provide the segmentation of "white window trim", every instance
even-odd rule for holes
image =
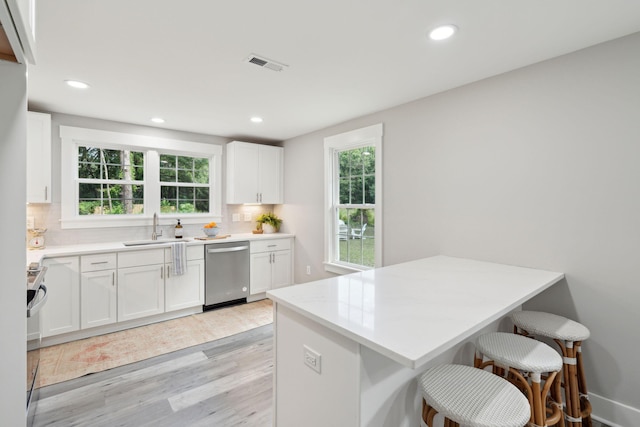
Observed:
[[[61,155],[61,228],[66,229],[100,227],[118,227],[151,225],[154,212],[163,218],[180,218],[183,224],[201,223],[203,219],[218,221],[222,221],[222,209],[221,184],[222,176],[221,167],[222,147],[218,145],[99,130],[64,126],[60,126],[60,136],[62,140]],[[77,152],[80,145],[97,146],[118,149],[127,148],[136,151],[145,151],[145,191],[144,214],[134,217],[98,216],[80,216],[75,209],[78,197],[77,190]],[[160,214],[159,209],[160,192],[159,163],[159,152],[196,157],[209,157],[210,161],[209,175],[211,190],[213,195],[210,201],[210,212],[206,214]]]
[[[336,150],[352,149],[371,145],[375,146],[376,152],[375,166],[376,170],[375,175],[376,182],[375,197],[376,202],[374,211],[376,225],[374,229],[375,249],[375,267],[383,266],[382,245],[382,230],[383,226],[382,217],[382,149],[383,126],[380,122],[378,124],[324,138],[325,195],[324,205],[325,209],[325,240],[324,244],[325,252],[325,270],[333,273],[344,274],[360,271],[367,270],[367,267],[344,263],[336,263],[334,255],[334,240],[338,233],[336,229],[332,207],[334,196],[339,190],[338,183],[334,181],[335,171],[334,154]]]

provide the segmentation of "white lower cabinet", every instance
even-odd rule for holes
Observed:
[[[154,249],[128,252],[122,252],[118,254],[118,272],[117,317],[118,321],[125,321],[163,313],[164,309],[164,283],[165,277],[164,254],[163,249]]]
[[[42,321],[42,336],[47,337],[59,334],[80,330],[80,264],[78,255],[69,257],[46,258],[42,264],[48,268],[46,275],[46,285],[48,289],[48,296],[47,301],[40,312]]]
[[[293,239],[289,238],[281,239],[268,239],[251,242],[250,271],[250,294],[254,295],[260,293],[273,289],[293,284],[293,270],[292,253]]]
[[[173,274],[173,266],[170,249],[166,249],[165,254],[165,278],[165,309],[167,312],[196,306],[204,304],[204,246],[194,246],[192,247],[187,247],[187,268],[185,273],[178,276]]]
[[[82,329],[111,324],[117,322],[117,286],[116,253],[110,253],[108,254],[100,254],[81,256],[81,284],[80,325]]]

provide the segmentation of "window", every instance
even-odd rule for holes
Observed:
[[[160,213],[209,213],[209,159],[186,156],[181,156],[162,154],[160,158],[161,204]]]
[[[78,146],[78,215],[109,215],[142,214],[144,210],[144,153],[137,151],[104,149],[95,147]]]
[[[222,146],[173,140],[136,135],[61,126],[60,131],[62,141],[61,200],[62,228],[80,228],[146,225],[155,213],[168,218],[180,218],[183,223],[197,223],[205,219],[221,220],[221,160]]]
[[[381,242],[382,235],[381,230],[381,186],[382,124],[372,126],[325,138],[325,175],[326,195],[325,236],[326,270],[338,273],[343,273],[368,269],[382,265]]]

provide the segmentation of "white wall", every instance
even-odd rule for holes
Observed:
[[[385,266],[438,253],[565,272],[568,285],[546,292],[528,306],[572,317],[588,326],[593,335],[584,345],[589,391],[616,402],[605,409],[606,400],[596,400],[596,410],[618,425],[640,425],[640,376],[635,348],[640,340],[638,305],[640,298],[637,267],[640,249],[640,57],[640,33],[619,39],[300,137],[285,142],[285,204],[277,212],[285,219],[284,231],[296,233],[296,283],[328,276],[322,271],[323,249],[323,192],[322,145],[324,137],[380,122],[384,123],[384,232],[383,254]],[[305,265],[312,265],[312,276],[304,275]],[[622,404],[630,406],[624,414]]]
[[[2,277],[0,284],[0,338],[2,353],[0,367],[0,412],[2,419],[1,424],[9,426],[25,426],[26,392],[26,271],[25,238],[26,186],[25,182],[26,150],[26,66],[0,60],[0,192],[3,201],[2,218],[0,222],[0,234],[3,240],[0,261],[0,270]]]

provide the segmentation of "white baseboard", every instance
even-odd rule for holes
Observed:
[[[640,426],[640,409],[629,406],[606,398],[590,392],[589,399],[592,405],[592,418],[602,422],[612,427],[627,427]]]

